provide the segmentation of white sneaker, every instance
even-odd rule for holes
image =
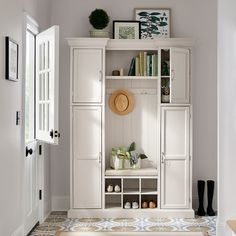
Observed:
[[[132,208],[134,209],[138,209],[139,207],[138,203],[134,201],[133,203],[132,201]]]
[[[131,206],[130,202],[126,202],[124,206],[125,209],[130,209],[131,207]]]
[[[120,192],[121,190],[120,186],[118,185],[117,184],[114,188],[115,193],[116,192]]]

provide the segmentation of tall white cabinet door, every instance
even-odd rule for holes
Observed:
[[[161,111],[161,209],[172,209],[189,208],[190,200],[189,202],[190,184],[190,168],[189,164],[190,146],[190,115],[190,111],[189,107],[163,107]]]
[[[102,184],[101,179],[101,162],[100,164],[98,160],[82,160],[74,159],[73,168],[74,166],[73,197],[73,208],[101,208],[101,204],[102,200],[101,195],[102,194],[101,189]]]
[[[171,48],[170,51],[170,62],[171,72],[170,70],[171,82],[170,84],[171,88],[171,101],[169,102],[176,104],[185,104],[189,103],[189,51],[188,49],[180,48]]]
[[[102,119],[102,108],[99,106],[73,106],[73,125],[72,129],[73,139],[73,158],[81,160],[99,160],[101,151]]]
[[[72,140],[73,170],[73,208],[101,208],[101,188],[102,184],[101,177],[101,150],[102,128],[102,108],[98,106],[91,107],[81,106],[74,106],[73,109],[72,136]]]
[[[103,65],[102,67],[103,62],[102,49],[74,49],[73,54],[73,82],[72,86],[73,94],[73,102],[84,103],[102,103],[102,87],[103,75],[102,71]]]

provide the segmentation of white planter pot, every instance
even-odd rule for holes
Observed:
[[[136,164],[132,165],[131,164],[129,161],[130,165],[129,163],[129,168],[127,169],[140,169],[141,167],[141,160],[142,159],[138,158],[138,162]]]
[[[109,31],[103,30],[91,30],[90,33],[90,37],[95,38],[109,38]]]
[[[122,159],[117,156],[111,155],[110,160],[110,167],[116,170],[123,169],[124,169],[124,166],[123,159]]]
[[[139,157],[137,164],[133,165],[131,165],[130,160],[126,159],[119,158],[118,156],[111,155],[110,160],[110,167],[116,170],[123,169],[140,169],[141,167],[141,160]]]
[[[170,101],[170,95],[162,95],[161,98],[162,103],[169,103]]]

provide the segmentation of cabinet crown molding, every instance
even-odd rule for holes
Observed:
[[[74,47],[106,47],[107,50],[138,50],[142,49],[149,50],[155,49],[158,47],[193,47],[195,43],[195,40],[191,38],[175,38],[153,39],[119,39],[99,38],[67,38],[67,39],[69,46]]]
[[[108,41],[109,41],[109,38],[67,38],[67,39],[69,46],[74,47],[104,47],[106,46]]]

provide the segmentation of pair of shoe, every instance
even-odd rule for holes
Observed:
[[[114,185],[109,184],[107,187],[107,192],[111,192],[115,191],[116,192],[120,192],[121,190],[120,186],[119,185],[115,185],[114,189],[113,186]]]
[[[157,206],[155,201],[151,200],[152,201],[147,202],[149,201],[143,201],[142,204],[142,208],[156,208]]]
[[[199,180],[198,183],[198,189],[199,207],[197,213],[198,216],[205,216],[206,214],[205,210],[204,209],[204,195],[205,185],[205,181],[201,180]],[[208,216],[215,216],[215,213],[212,207],[213,196],[214,192],[214,181],[212,180],[208,180],[207,183],[207,196],[208,200],[207,213]]]
[[[138,209],[139,207],[138,203],[135,201],[133,201],[132,204],[132,209]],[[131,203],[130,202],[126,202],[124,206],[125,209],[130,209],[131,207]]]

